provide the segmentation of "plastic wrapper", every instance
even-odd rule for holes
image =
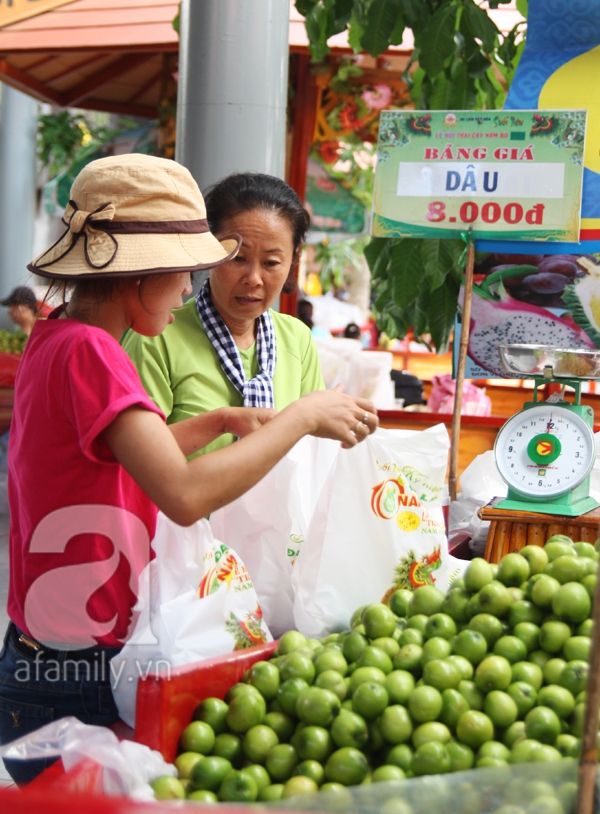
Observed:
[[[432,389],[427,404],[430,410],[435,413],[452,414],[454,409],[454,401],[456,382],[450,374],[435,375],[432,380]],[[480,388],[468,381],[463,382],[461,409],[461,415],[484,416],[490,416],[492,409],[491,399],[486,395],[485,388]]]
[[[318,352],[326,388],[332,388],[340,384],[344,385],[344,391],[352,396],[366,398],[373,401],[377,409],[388,410],[396,408],[393,383],[391,377],[393,354],[389,352],[365,353],[359,341],[346,338],[326,338],[314,337]]]
[[[420,777],[399,781],[375,783],[351,787],[335,792],[321,792],[278,801],[267,806],[281,810],[331,812],[347,814],[438,814],[445,812],[460,814],[570,814],[574,812],[577,788],[577,763],[572,759],[554,762],[518,764],[445,774]]]
[[[164,775],[176,775],[175,765],[166,763],[160,754],[146,746],[132,741],[119,741],[116,735],[109,728],[84,724],[74,717],[66,717],[58,720],[0,748],[0,757],[15,759],[40,759],[61,757],[66,772],[85,757],[91,759],[103,768],[103,789],[105,794],[115,796],[125,796],[140,800],[151,800],[155,797],[149,781]]]
[[[505,497],[507,493],[507,487],[497,469],[493,451],[489,450],[477,456],[460,476],[461,491],[456,500],[450,504],[449,512],[448,535],[450,540],[462,533],[467,535],[470,539],[470,548],[474,556],[483,556],[490,521],[482,521],[478,516],[479,509],[486,505],[495,497]]]

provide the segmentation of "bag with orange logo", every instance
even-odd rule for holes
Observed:
[[[292,575],[295,626],[307,636],[320,636],[347,628],[351,613],[362,605],[387,598],[397,588],[414,589],[422,585],[433,585],[446,592],[450,581],[462,568],[462,562],[449,555],[443,511],[444,488],[449,446],[448,432],[443,424],[422,431],[388,430],[379,429],[362,443],[349,450],[340,449],[319,497]]]
[[[306,436],[255,486],[236,500],[211,514],[210,523],[214,536],[228,545],[234,545],[250,572],[266,622],[276,637],[294,627],[292,573],[295,562],[301,553],[303,541],[317,500],[330,469],[337,457],[339,444],[334,441]]]
[[[160,512],[152,547],[156,555],[140,576],[138,601],[135,610],[138,614],[133,632],[119,655],[111,660],[111,685],[121,718],[133,727],[135,720],[135,695],[139,677],[156,671],[167,672],[173,667],[241,649],[272,640],[248,571],[237,553],[214,537],[208,521],[201,520],[189,527],[178,526]]]

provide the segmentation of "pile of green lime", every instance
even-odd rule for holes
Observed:
[[[282,635],[272,660],[256,662],[224,698],[204,699],[181,735],[176,777],[155,780],[156,797],[174,796],[208,802],[270,801],[326,789],[333,795],[347,786],[486,767],[579,756],[592,621],[590,617],[597,570],[598,547],[557,534],[542,547],[528,546],[493,565],[480,558],[472,560],[463,578],[455,580],[446,596],[433,586],[394,592],[387,606],[376,602],[354,612],[349,630],[317,641],[292,630]]]

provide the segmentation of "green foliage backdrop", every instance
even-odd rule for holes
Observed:
[[[296,0],[296,8],[304,17],[311,55],[316,62],[323,60],[329,51],[327,39],[347,29],[349,42],[355,53],[366,52],[373,56],[381,54],[391,45],[401,44],[405,28],[412,29],[415,47],[404,76],[416,109],[498,109],[502,107],[524,47],[524,24],[518,25],[505,36],[500,32],[485,10],[472,0]],[[404,336],[411,327],[417,337],[431,337],[431,343],[438,352],[446,352],[451,335],[462,274],[463,241],[459,240],[375,239],[366,247],[365,254],[371,270],[374,299],[373,311],[379,327],[391,338]],[[524,17],[527,13],[527,0],[517,0],[517,8]],[[488,5],[492,9],[511,0],[489,0]]]

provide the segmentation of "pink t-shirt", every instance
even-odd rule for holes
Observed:
[[[137,596],[138,576],[151,557],[150,542],[154,534],[157,508],[116,459],[99,436],[120,412],[135,404],[163,416],[147,395],[129,357],[106,331],[68,319],[51,319],[37,323],[27,343],[17,375],[9,449],[10,560],[9,615],[16,625],[29,635],[51,647],[70,646],[74,649],[99,645],[120,646],[127,637]]]

